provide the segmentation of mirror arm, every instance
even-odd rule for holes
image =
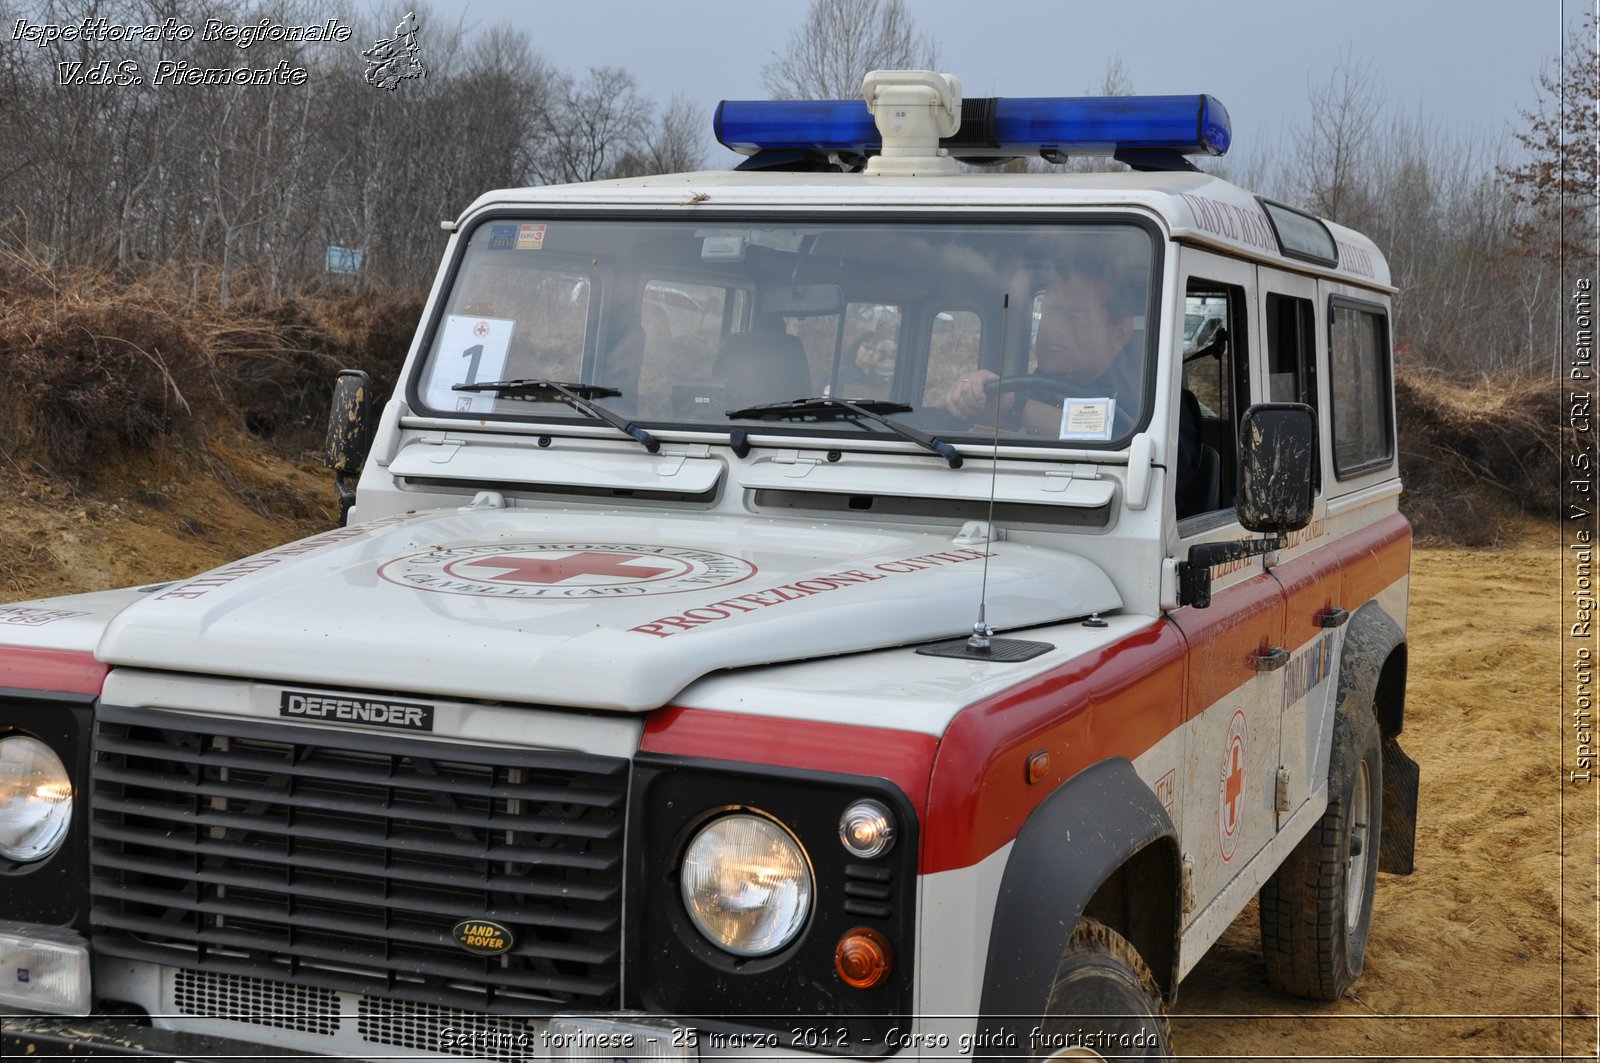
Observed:
[[[1287,541],[1283,536],[1272,536],[1260,539],[1240,540],[1199,544],[1190,548],[1188,559],[1178,563],[1179,593],[1179,606],[1192,605],[1196,608],[1208,608],[1211,603],[1211,567],[1284,549]]]

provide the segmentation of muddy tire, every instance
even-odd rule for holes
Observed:
[[[1382,756],[1377,722],[1370,710],[1351,712],[1343,708],[1336,714],[1329,770],[1329,803],[1324,815],[1261,889],[1259,899],[1261,937],[1268,981],[1280,991],[1312,999],[1335,1000],[1343,996],[1361,974],[1370,927],[1378,861],[1382,812]]]
[[[1029,1053],[1033,1059],[1141,1059],[1166,1060],[1171,1058],[1170,1032],[1161,993],[1148,966],[1128,941],[1119,934],[1093,919],[1080,920],[1065,950],[1052,982],[1044,1016]]]

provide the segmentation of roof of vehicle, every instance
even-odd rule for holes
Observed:
[[[1271,219],[1257,196],[1218,177],[1199,172],[995,173],[982,171],[908,176],[727,170],[684,173],[606,181],[497,190],[481,195],[461,217],[462,222],[484,209],[570,207],[706,210],[763,208],[842,209],[986,208],[1000,211],[1066,207],[1083,208],[1140,209],[1160,219],[1175,239],[1270,260],[1292,269],[1331,276],[1373,288],[1392,290],[1388,264],[1374,243],[1360,233],[1332,222],[1322,222],[1337,247],[1337,265],[1283,253]]]

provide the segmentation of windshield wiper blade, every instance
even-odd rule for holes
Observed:
[[[854,420],[867,419],[882,425],[895,434],[945,459],[952,469],[961,467],[965,461],[953,445],[919,430],[892,420],[886,415],[911,412],[914,407],[902,403],[873,399],[849,400],[826,397],[814,397],[756,406],[725,412],[730,419],[758,419],[762,420],[811,419],[820,421],[842,419]]]
[[[538,402],[559,402],[597,418],[633,438],[653,454],[660,450],[660,443],[645,429],[594,403],[592,399],[621,396],[620,390],[600,385],[530,378],[454,385],[452,390],[467,392],[492,392],[496,395],[525,399]]]

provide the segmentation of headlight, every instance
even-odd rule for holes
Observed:
[[[684,903],[696,927],[711,941],[734,955],[754,957],[773,953],[792,942],[806,923],[815,886],[806,853],[787,830],[770,820],[745,813],[721,817],[700,830],[687,849],[681,871],[681,889]]]
[[[60,847],[69,827],[72,808],[72,785],[64,764],[47,745],[31,737],[15,736],[0,740],[0,857],[22,862],[36,861],[50,855]]]

